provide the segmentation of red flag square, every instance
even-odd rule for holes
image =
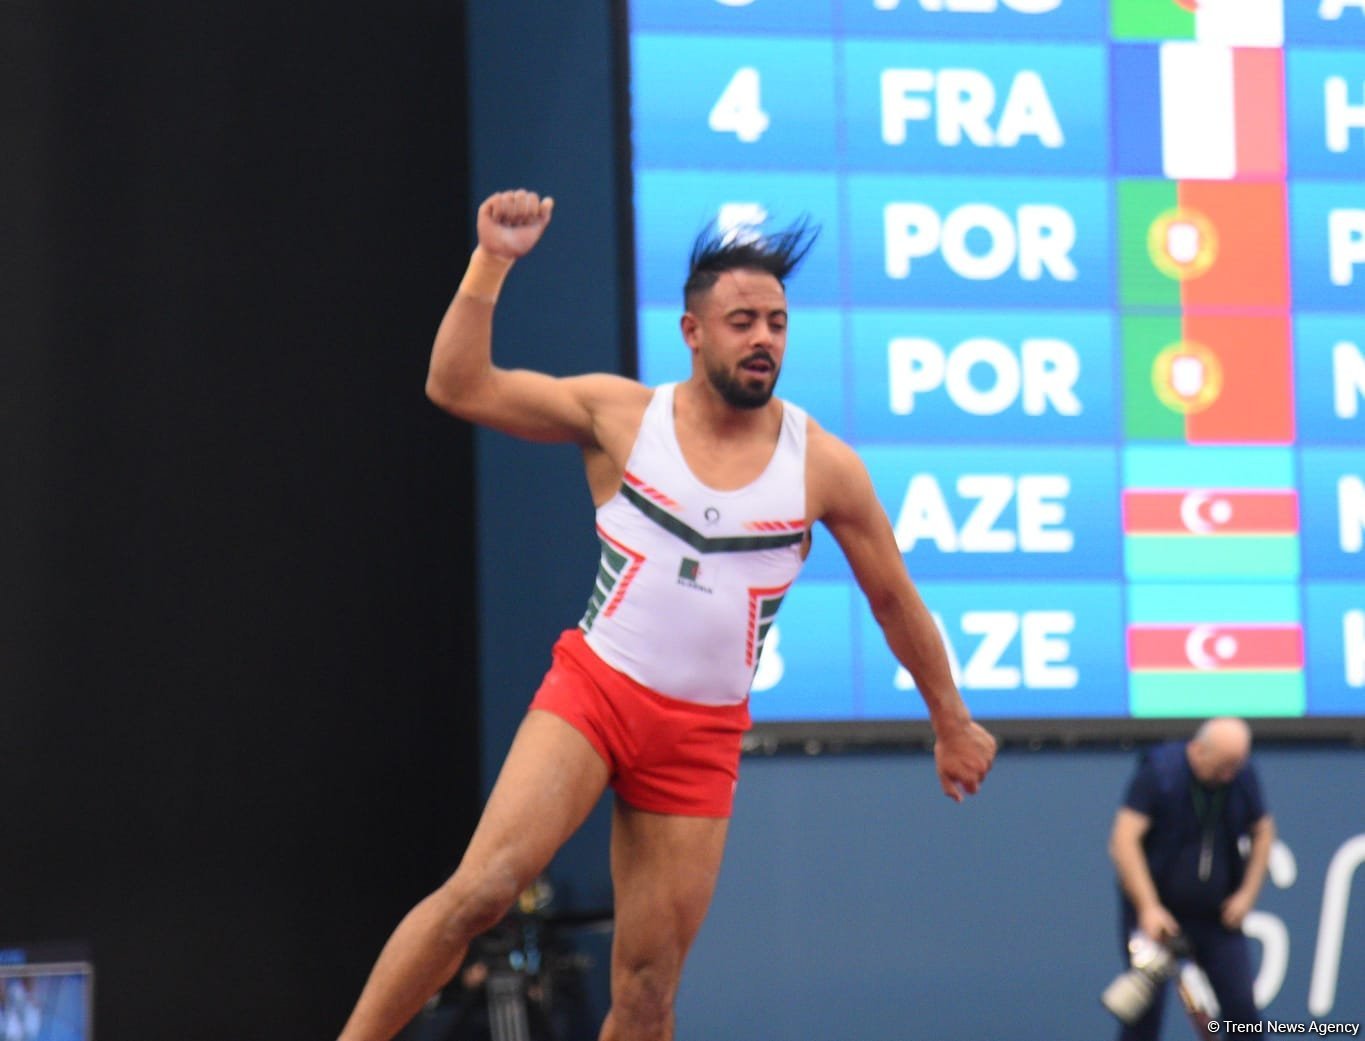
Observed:
[[[1290,322],[1287,316],[1206,316],[1186,314],[1183,321],[1184,340],[1205,347],[1216,361],[1218,386],[1208,405],[1186,415],[1186,435],[1190,443],[1234,443],[1285,444],[1293,441],[1295,434]]]
[[[1233,309],[1253,309],[1259,312],[1288,310],[1290,302],[1286,199],[1284,183],[1197,182],[1185,181],[1178,185],[1178,207],[1192,226],[1211,230],[1215,239],[1206,269],[1193,268],[1199,274],[1187,275],[1182,281],[1182,303],[1185,314]]]

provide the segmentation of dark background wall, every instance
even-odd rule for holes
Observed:
[[[97,1028],[102,1041],[330,1037],[338,1030],[380,945],[400,914],[454,865],[477,804],[478,723],[470,432],[432,409],[421,393],[430,338],[462,269],[469,241],[463,6],[445,2],[242,5],[6,1],[0,4],[3,146],[0,526],[0,943],[87,939],[99,969]]]

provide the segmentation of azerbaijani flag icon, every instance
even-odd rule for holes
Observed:
[[[1130,626],[1128,634],[1128,651],[1131,668],[1154,671],[1203,672],[1238,670],[1280,670],[1301,669],[1303,665],[1303,644],[1301,627],[1297,624],[1187,623]]]
[[[1264,716],[1297,716],[1303,713],[1306,702],[1303,631],[1299,616],[1297,587],[1292,584],[1171,584],[1137,584],[1129,587],[1127,643],[1130,706],[1133,716],[1181,718],[1233,714]]]
[[[1111,31],[1115,40],[1188,40],[1244,47],[1281,47],[1284,41],[1284,17],[1283,0],[1111,0]]]
[[[1123,494],[1125,566],[1129,578],[1210,577],[1240,577],[1297,578],[1299,573],[1298,496],[1293,489],[1160,488],[1154,489],[1126,489]]]
[[[1276,49],[1232,47],[1212,44],[1179,42],[1159,44],[1118,45],[1113,48],[1111,70],[1114,122],[1114,155],[1116,171],[1125,175],[1160,176],[1174,180],[1279,180],[1286,173],[1285,80],[1283,51]]]
[[[1300,573],[1299,506],[1292,461],[1285,449],[1229,448],[1181,448],[1131,446],[1124,451],[1123,519],[1125,575],[1131,581],[1210,580],[1296,580]]]

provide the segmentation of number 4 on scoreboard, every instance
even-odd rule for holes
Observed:
[[[761,87],[759,71],[753,67],[742,67],[736,71],[710,111],[708,121],[710,129],[719,133],[734,133],[741,143],[755,143],[770,126],[770,118],[761,106]]]

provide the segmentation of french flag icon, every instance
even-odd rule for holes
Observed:
[[[1174,180],[1284,180],[1286,169],[1284,51],[1272,48],[1238,47],[1195,41],[1171,41],[1157,44],[1117,45],[1113,57],[1116,166],[1121,174],[1159,176]]]

